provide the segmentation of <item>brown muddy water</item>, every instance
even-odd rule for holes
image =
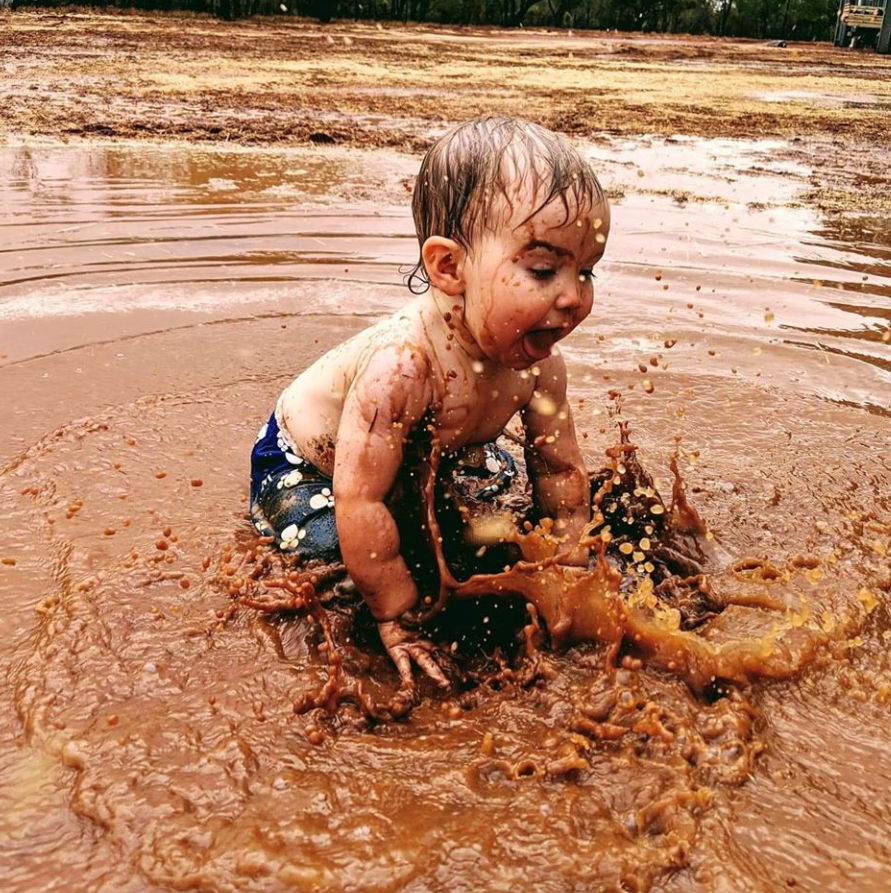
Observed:
[[[776,571],[712,566],[716,591],[734,591],[737,603],[690,632],[706,646],[766,635],[773,645],[750,663],[750,679],[696,687],[627,640],[616,656],[598,641],[538,655],[535,674],[510,674],[458,694],[429,692],[405,722],[370,725],[356,710],[295,712],[294,704],[328,677],[316,627],[295,614],[265,614],[235,604],[214,581],[225,556],[254,542],[246,517],[248,449],[283,385],[318,354],[406,300],[398,268],[415,260],[406,188],[417,161],[383,153],[38,146],[0,149],[0,493],[0,586],[2,678],[0,697],[0,874],[3,891],[477,891],[886,891],[891,885],[891,625],[888,608],[891,501],[891,230],[886,221],[852,218],[829,224],[793,201],[809,177],[774,144],[658,140],[591,147],[615,202],[613,236],[597,276],[595,310],[566,346],[576,418],[592,470],[616,440],[609,391],[620,391],[640,458],[667,493],[676,436],[687,492],[727,556],[766,559]],[[396,678],[372,640],[344,649],[351,673],[392,692]],[[821,642],[789,679],[759,679],[759,668],[793,658],[784,636],[791,630]],[[480,606],[495,624],[505,601]]]

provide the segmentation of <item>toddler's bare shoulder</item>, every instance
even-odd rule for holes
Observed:
[[[556,347],[551,356],[537,364],[538,371],[536,385],[536,390],[547,393],[552,396],[556,394],[565,394],[567,385],[567,373],[565,361],[563,356]]]
[[[403,335],[400,339],[396,333],[381,331],[368,343],[358,366],[350,390],[355,399],[364,404],[387,409],[394,418],[399,417],[413,418],[421,415],[432,399],[432,391],[429,356],[422,346],[414,344]]]
[[[404,323],[400,327],[398,319],[392,321],[392,325],[379,326],[365,345],[358,371],[360,375],[367,374],[377,375],[391,373],[397,373],[402,377],[425,379],[430,372],[430,350],[422,337],[417,337],[410,326]]]

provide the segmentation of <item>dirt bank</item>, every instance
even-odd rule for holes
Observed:
[[[520,114],[581,137],[650,134],[740,138],[781,137],[791,141],[790,152],[814,169],[814,190],[809,200],[828,210],[887,211],[887,122],[891,99],[891,59],[817,44],[792,44],[783,50],[760,42],[693,38],[661,38],[593,33],[511,31],[342,23],[327,27],[293,20],[263,19],[234,23],[180,15],[119,15],[75,10],[8,14],[0,16],[0,63],[4,72],[0,142],[30,137],[179,140],[288,145],[331,143],[421,151],[446,124],[485,111]]]

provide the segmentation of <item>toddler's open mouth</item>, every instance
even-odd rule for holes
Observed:
[[[550,356],[554,345],[562,336],[564,329],[560,328],[542,328],[528,331],[522,340],[522,347],[527,356],[534,360],[542,360]]]

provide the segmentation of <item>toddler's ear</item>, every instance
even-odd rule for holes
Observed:
[[[465,289],[463,273],[464,250],[456,241],[439,236],[431,236],[424,242],[421,252],[421,257],[429,279],[433,286],[447,295],[455,297],[462,295]]]

